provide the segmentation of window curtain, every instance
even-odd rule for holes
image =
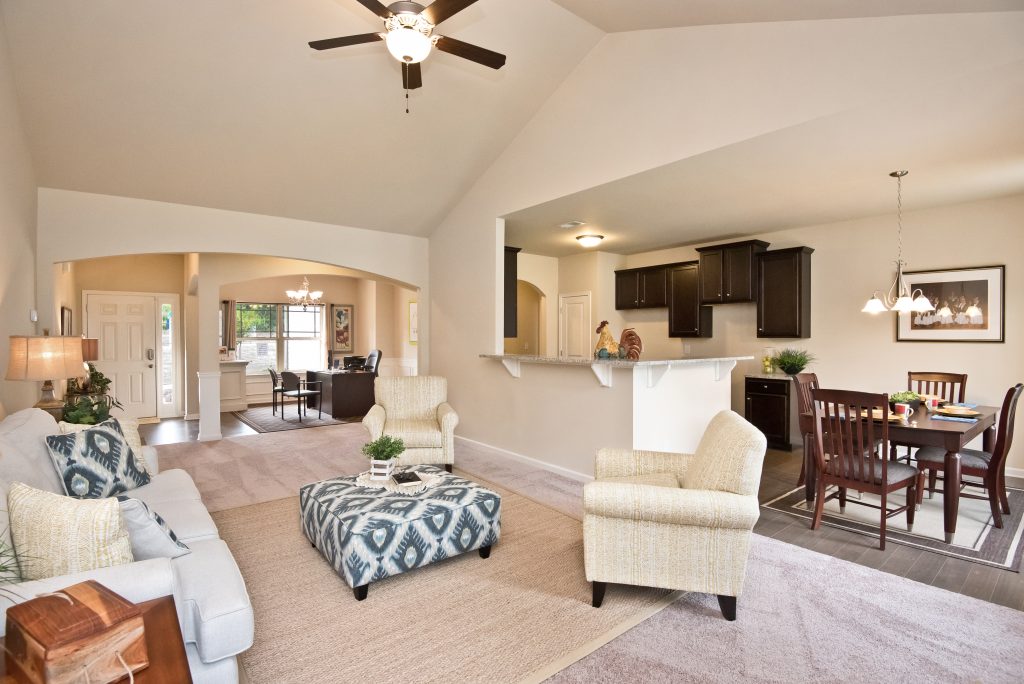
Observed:
[[[223,345],[230,350],[235,350],[237,345],[236,332],[236,302],[233,300],[225,300],[221,302],[222,310],[223,329],[222,334]]]

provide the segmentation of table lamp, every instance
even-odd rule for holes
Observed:
[[[9,363],[6,375],[6,380],[40,381],[44,382],[40,401],[34,406],[48,412],[60,421],[64,403],[54,397],[53,380],[81,376],[83,369],[83,345],[81,337],[39,336],[10,336],[10,352]]]

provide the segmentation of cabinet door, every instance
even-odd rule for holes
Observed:
[[[639,291],[639,279],[638,272],[634,270],[616,271],[615,276],[615,308],[618,310],[638,308],[640,304]]]
[[[757,336],[767,338],[801,338],[810,337],[810,257],[811,249],[804,247],[766,252],[758,255],[757,272],[758,303],[757,308]]]
[[[699,268],[701,288],[701,302],[706,303],[723,302],[723,252],[718,250],[700,252],[700,264]]]
[[[746,395],[746,419],[765,434],[769,445],[777,447],[788,445],[788,396],[751,393]]]
[[[669,289],[669,337],[710,337],[712,333],[712,307],[700,305],[700,284],[698,263],[694,262],[671,268],[668,273]]]
[[[668,302],[666,269],[662,267],[643,269],[639,272],[640,292],[640,308],[647,308],[666,307]]]
[[[753,262],[752,257],[753,251],[751,246],[747,245],[725,249],[723,254],[724,268],[723,286],[724,285],[723,301],[731,302],[746,301],[752,301],[754,297],[752,289],[753,281]]]

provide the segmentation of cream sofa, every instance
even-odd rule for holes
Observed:
[[[237,656],[253,644],[253,612],[241,574],[226,544],[219,538],[217,529],[189,475],[183,470],[158,471],[157,452],[151,447],[143,447],[141,451],[153,480],[149,484],[130,491],[128,495],[141,500],[162,516],[181,541],[189,546],[192,552],[174,559],[157,558],[70,575],[3,585],[9,590],[27,599],[41,593],[54,591],[88,579],[96,580],[131,601],[138,602],[173,594],[193,679],[197,684],[238,682]],[[38,409],[28,409],[12,414],[0,422],[0,490],[3,496],[0,519],[5,541],[11,544],[6,503],[8,489],[13,481],[19,481],[36,488],[63,494],[63,490],[45,444],[45,436],[60,433],[57,423],[49,414]],[[0,634],[4,629],[4,615],[10,603],[0,599]]]
[[[398,461],[403,465],[426,464],[444,465],[449,472],[454,461],[454,430],[458,423],[458,415],[447,402],[447,382],[445,378],[434,376],[404,376],[400,377],[378,377],[375,381],[375,404],[362,421],[369,433],[371,441],[385,434],[402,439],[407,447]]]
[[[586,578],[593,583],[593,606],[600,607],[607,582],[717,594],[724,617],[735,620],[736,598],[742,593],[751,534],[759,515],[757,494],[766,446],[766,436],[733,411],[722,411],[712,419],[694,454],[604,449],[596,457],[595,480],[584,487],[584,543]]]

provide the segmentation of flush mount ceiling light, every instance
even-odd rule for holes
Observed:
[[[561,224],[559,227],[563,229],[574,229],[586,225],[585,222],[577,220],[572,220]]]
[[[323,294],[323,291],[311,291],[307,277],[304,277],[301,289],[297,290],[290,290],[286,291],[286,295],[289,299],[291,304],[297,306],[302,306],[304,310],[309,306],[318,304]]]
[[[605,237],[602,235],[586,234],[588,235],[581,235],[576,237],[576,239],[582,247],[588,248],[598,246]]]
[[[891,310],[900,314],[912,312],[926,312],[935,310],[933,305],[920,289],[910,291],[903,274],[903,269],[908,263],[902,259],[902,203],[901,192],[902,178],[910,172],[904,170],[890,172],[889,176],[897,178],[897,214],[898,222],[897,226],[898,248],[896,263],[896,276],[883,298],[876,290],[861,311],[867,313],[876,314]]]

